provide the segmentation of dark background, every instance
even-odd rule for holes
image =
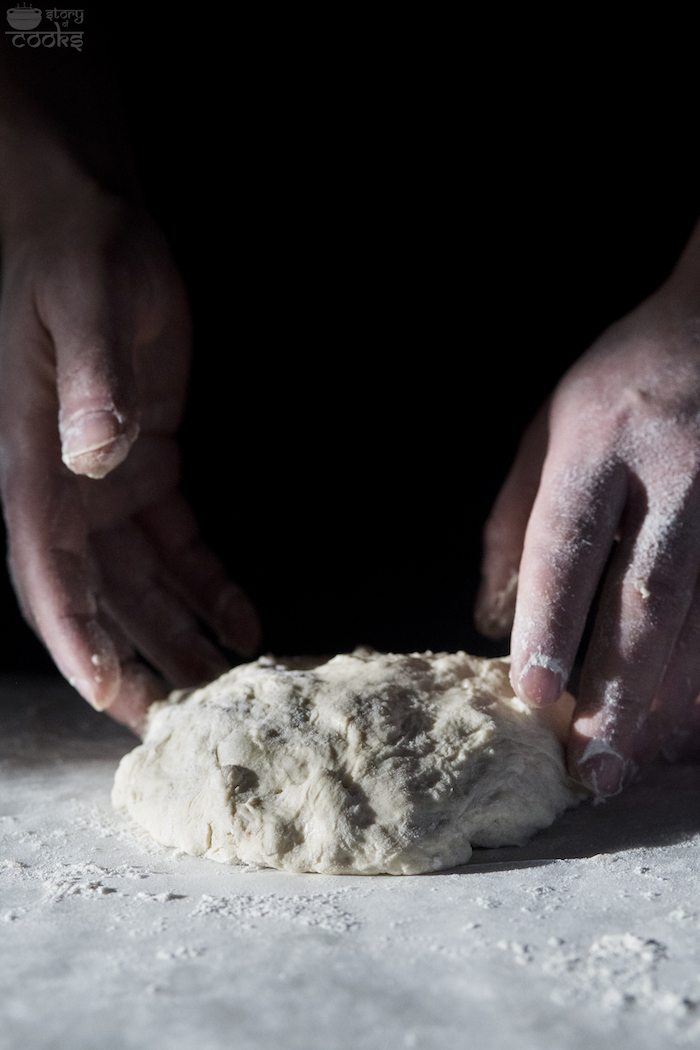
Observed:
[[[644,49],[623,48],[602,37],[583,60],[520,44],[516,26],[494,38],[482,27],[442,24],[364,25],[339,18],[326,24],[264,11],[257,18],[224,12],[182,23],[153,9],[134,13],[87,6],[83,53],[31,55],[45,64],[45,94],[90,111],[104,97],[121,107],[146,200],[169,239],[191,295],[195,337],[189,406],[182,431],[183,483],[206,537],[256,603],[265,625],[263,649],[282,653],[339,651],[364,642],[381,649],[466,649],[487,655],[508,651],[479,637],[472,622],[483,522],[513,457],[521,431],[561,375],[602,329],[655,289],[674,263],[699,212],[696,147],[678,112],[676,85],[660,78]],[[19,617],[9,583],[1,582],[0,609],[4,621],[0,671],[45,670],[52,664]],[[101,85],[93,100],[69,94],[81,61]]]

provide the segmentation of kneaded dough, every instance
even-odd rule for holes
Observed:
[[[466,863],[474,845],[489,847],[520,844],[579,800],[566,778],[560,742],[550,728],[515,697],[508,681],[508,659],[484,660],[464,653],[382,654],[364,648],[325,660],[264,658],[236,668],[199,690],[177,693],[152,707],[143,743],[122,759],[115,778],[112,800],[160,843],[224,863],[241,862],[295,871],[340,874],[416,874]]]

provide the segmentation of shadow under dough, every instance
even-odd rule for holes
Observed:
[[[449,870],[467,873],[488,866],[489,870],[531,866],[563,859],[583,858],[605,853],[614,853],[636,848],[672,845],[700,833],[700,763],[670,764],[660,759],[651,766],[644,776],[617,796],[597,804],[590,800],[566,812],[550,827],[539,833],[524,845],[491,849],[475,848],[468,864]]]

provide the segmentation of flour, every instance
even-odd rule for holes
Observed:
[[[472,846],[519,845],[577,801],[564,772],[561,747],[552,730],[515,697],[508,681],[509,662],[452,654],[381,654],[364,649],[324,661],[263,659],[234,669],[207,687],[154,705],[143,744],[122,759],[115,779],[113,801],[162,844],[225,863],[252,863],[289,870],[344,874],[416,874],[466,863]]]
[[[204,915],[223,916],[234,921],[240,928],[253,929],[260,920],[272,920],[295,923],[305,926],[317,927],[336,933],[344,933],[359,927],[359,921],[343,907],[344,900],[339,893],[318,893],[307,895],[282,896],[278,894],[259,896],[248,894],[239,894],[234,897],[216,897],[204,894],[192,914],[193,919]]]
[[[235,1041],[248,1050],[328,1050],[401,1048],[463,1050],[466,1039],[487,1048],[518,1046],[518,1050],[672,1050],[700,1046],[700,765],[663,763],[601,807],[583,803],[522,847],[484,852],[457,872],[403,879],[293,875],[268,868],[217,864],[160,846],[128,817],[111,809],[108,799],[119,760],[137,741],[66,688],[39,685],[0,691],[0,982],[0,1048],[95,1050],[222,1050]],[[98,882],[117,893],[81,892],[56,897],[50,887]]]

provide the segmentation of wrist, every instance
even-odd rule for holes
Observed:
[[[20,230],[23,236],[35,229],[45,229],[55,216],[91,194],[90,180],[83,175],[60,144],[41,130],[21,130],[0,119],[0,237],[10,239]]]

